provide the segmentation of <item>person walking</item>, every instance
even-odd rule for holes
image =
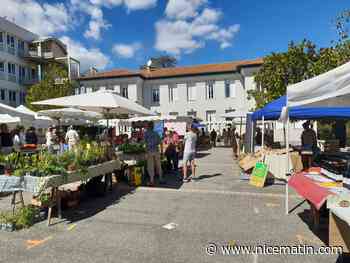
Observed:
[[[68,144],[68,148],[69,150],[73,150],[75,148],[79,141],[79,135],[76,130],[74,130],[73,126],[70,126],[66,134],[65,139]]]
[[[194,127],[191,127],[190,131],[185,134],[184,139],[185,147],[184,145],[183,162],[183,181],[188,183],[191,179],[191,177],[196,177],[195,176],[195,158],[196,150],[197,136],[195,132],[196,131]],[[187,175],[188,165],[188,163],[190,163],[192,172],[192,175],[190,176]]]
[[[210,134],[210,137],[211,143],[213,147],[216,147],[217,131],[216,133],[215,129],[213,129]]]
[[[144,140],[146,144],[146,148],[147,154],[146,152],[147,164],[147,170],[150,177],[149,187],[150,186],[154,186],[155,182],[154,177],[155,177],[155,173],[158,173],[160,179],[160,183],[163,183],[163,178],[161,165],[160,152],[159,148],[161,141],[159,134],[153,130],[154,126],[153,122],[149,121],[146,125],[146,131],[144,134]]]

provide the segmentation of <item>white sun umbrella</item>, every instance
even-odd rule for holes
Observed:
[[[18,117],[20,118],[22,122],[26,121],[30,122],[34,120],[34,116],[30,114],[22,112],[13,107],[6,105],[7,104],[0,103],[0,114],[7,114],[11,116],[12,117]]]
[[[54,106],[73,107],[77,107],[81,109],[107,114],[113,113],[116,114],[131,114],[150,115],[154,115],[154,113],[148,109],[133,101],[116,94],[110,91],[99,91],[95,92],[63,97],[35,102],[32,104],[39,105],[49,105]]]
[[[8,124],[14,124],[22,122],[20,121],[22,120],[18,117],[15,117],[11,116],[8,114],[0,114],[0,123],[3,124],[3,123]]]
[[[17,110],[30,115],[34,116],[35,119],[31,125],[37,128],[46,128],[55,123],[55,121],[49,117],[45,116],[38,116],[40,115],[36,112],[31,110],[23,105],[21,105],[16,108]]]
[[[60,108],[56,109],[42,110],[38,112],[38,116],[46,116],[55,119],[78,119],[93,120],[97,119],[102,118],[102,115],[96,112],[88,111],[75,108]]]

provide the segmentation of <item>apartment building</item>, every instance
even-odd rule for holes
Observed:
[[[69,56],[66,45],[56,38],[46,37],[41,37],[0,16],[0,102],[13,106],[17,106],[25,103],[25,98],[28,87],[38,82],[43,78],[46,66],[50,63],[56,63],[68,69],[70,78],[79,78],[80,65],[79,61]],[[57,80],[58,85],[63,80]]]
[[[154,111],[164,115],[170,114],[170,115],[193,116],[201,119],[209,124],[211,128],[220,128],[226,120],[220,116],[225,113],[237,110],[247,112],[254,107],[254,100],[247,100],[247,91],[256,88],[253,75],[259,68],[262,63],[261,59],[245,61],[234,61],[225,63],[158,69],[153,69],[150,67],[144,70],[136,71],[123,70],[123,69],[104,72],[95,72],[80,78],[80,88],[76,90],[76,93],[82,93],[100,90],[112,90]]]

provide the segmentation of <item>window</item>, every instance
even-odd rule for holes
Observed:
[[[169,86],[169,102],[173,102],[177,100],[178,100],[178,88],[175,86]]]
[[[126,97],[124,98],[128,98],[128,87],[122,87],[121,90],[121,96]]]
[[[4,62],[0,62],[0,72],[4,72],[5,70],[5,66]]]
[[[15,47],[15,40],[14,36],[8,35],[7,36],[7,46],[13,48]]]
[[[1,89],[0,92],[0,97],[3,102],[6,98],[6,90],[5,89]]]
[[[8,63],[8,73],[14,75],[16,74],[15,66],[16,65],[12,63]]]
[[[4,33],[2,32],[0,32],[0,44],[3,44],[4,42]]]
[[[216,111],[206,111],[206,121],[211,122],[215,121],[215,119]]]
[[[36,71],[33,67],[31,70],[31,79],[36,79],[37,78]]]
[[[226,98],[235,97],[235,86],[234,82],[230,80],[226,80],[225,83],[225,96]]]
[[[197,117],[197,112],[192,110],[192,111],[187,112],[187,116],[194,117],[194,118]]]
[[[191,83],[187,84],[187,99],[188,101],[192,101],[196,100],[196,84],[194,83]]]
[[[25,45],[24,41],[20,40],[18,40],[18,49],[22,51],[24,51],[25,47]]]
[[[16,102],[16,91],[9,91],[9,101],[12,102]]]
[[[21,66],[19,66],[19,79],[21,80],[25,80],[25,75],[26,77],[25,71],[25,67]]]
[[[20,101],[20,104],[25,104],[25,100],[26,94],[25,92],[21,92],[19,93],[20,99],[19,97]]]
[[[213,99],[214,97],[214,81],[207,81],[206,86],[206,99]]]
[[[228,98],[230,97],[230,86],[231,82],[229,80],[225,80],[225,97]]]
[[[160,99],[159,92],[159,88],[152,88],[152,102],[155,103],[159,103]]]

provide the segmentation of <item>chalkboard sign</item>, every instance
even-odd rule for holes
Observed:
[[[266,178],[268,173],[268,169],[266,165],[264,163],[258,162],[257,162],[253,171],[250,178],[250,185],[252,185],[258,187],[264,187]]]

